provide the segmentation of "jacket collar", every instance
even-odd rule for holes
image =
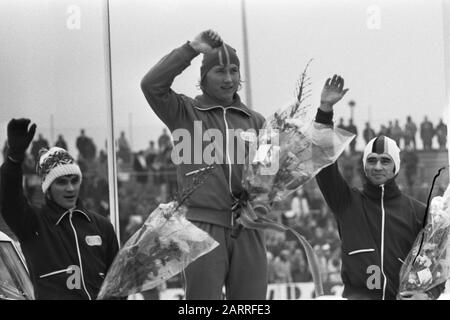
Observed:
[[[365,175],[365,180],[363,188],[363,192],[371,199],[377,200],[381,199],[382,189],[381,185],[374,185]],[[400,196],[401,192],[397,184],[394,177],[387,181],[384,185],[384,199],[391,199]]]
[[[222,109],[224,108],[228,110],[228,109],[235,110],[250,117],[251,113],[250,109],[242,103],[239,95],[235,93],[234,99],[232,104],[227,106],[223,106],[217,103],[217,101],[207,94],[203,92],[203,94],[196,97],[195,100],[198,104],[194,107],[201,111],[207,111],[219,108]]]
[[[64,217],[68,216],[71,212],[76,213],[85,218],[89,222],[91,222],[91,218],[89,216],[83,209],[83,207],[80,200],[78,200],[75,208],[70,210],[63,208],[56,203],[52,200],[46,197],[45,200],[46,204],[49,209],[50,210],[46,210],[46,212],[50,219],[55,225],[59,225],[59,224],[63,219]]]

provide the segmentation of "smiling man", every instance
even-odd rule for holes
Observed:
[[[103,282],[105,276],[118,250],[118,242],[112,225],[107,219],[97,214],[84,210],[79,199],[79,193],[83,174],[71,155],[62,148],[54,147],[49,150],[41,149],[39,159],[36,168],[42,182],[42,190],[45,196],[45,204],[40,208],[32,207],[24,196],[22,183],[23,177],[21,166],[25,156],[25,152],[32,140],[36,129],[36,124],[29,126],[30,119],[11,119],[7,129],[9,149],[7,159],[0,168],[1,182],[0,190],[2,202],[1,212],[5,221],[18,238],[25,257],[37,299],[95,299]]]
[[[256,299],[265,299],[267,287],[267,264],[264,234],[262,230],[241,229],[241,225],[236,223],[239,212],[237,204],[243,193],[242,178],[243,164],[236,160],[236,155],[243,155],[242,151],[249,147],[234,132],[252,130],[257,133],[264,123],[264,117],[243,104],[237,92],[241,82],[239,60],[235,50],[223,41],[217,33],[209,29],[199,34],[190,41],[175,49],[158,62],[144,77],[141,83],[141,87],[148,102],[155,113],[171,131],[174,137],[183,137],[182,143],[189,146],[190,150],[183,149],[183,162],[176,161],[178,184],[180,191],[188,188],[197,172],[211,164],[203,155],[209,155],[210,145],[214,145],[215,166],[205,183],[191,195],[188,205],[187,218],[208,233],[220,244],[217,248],[193,262],[186,268],[186,299],[221,299],[223,285],[226,289],[227,300]],[[182,73],[199,54],[204,54],[200,71],[200,88],[203,93],[193,98],[174,92],[171,87],[175,77]],[[206,133],[214,133],[209,139]],[[176,141],[174,151],[179,150]]]
[[[343,297],[350,299],[409,299],[413,300],[436,299],[445,286],[438,286],[427,292],[408,292],[398,296],[400,269],[422,227],[425,211],[424,204],[402,193],[394,181],[400,170],[400,150],[392,138],[381,135],[369,141],[364,150],[362,161],[365,175],[363,190],[350,187],[340,173],[336,162],[322,170],[316,177],[320,190],[337,221],[342,247],[342,266],[341,273],[344,286]],[[316,115],[316,122],[333,126],[333,106],[344,96],[348,89],[344,89],[344,80],[339,76],[335,75],[326,81],[321,97],[321,103]]]

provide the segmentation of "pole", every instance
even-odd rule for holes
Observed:
[[[53,146],[55,141],[54,138],[54,116],[52,113],[50,116],[50,146]]]
[[[443,33],[444,55],[445,69],[446,91],[445,93],[446,97],[446,103],[445,107],[447,111],[447,126],[450,126],[450,59],[450,30],[449,32],[450,24],[450,0],[442,0],[443,20]],[[449,160],[449,166],[450,164],[450,152],[448,158]],[[450,171],[446,174],[450,175]],[[448,140],[448,133],[447,135],[447,142]],[[450,151],[450,148],[446,148],[449,150]]]
[[[356,104],[352,99],[348,104],[349,104],[350,110],[350,118],[353,122],[354,120],[354,108]]]
[[[252,101],[251,86],[250,65],[249,58],[248,39],[247,32],[246,15],[245,4],[245,0],[241,0],[242,25],[243,31],[243,40],[244,50],[243,54],[244,58],[244,65],[246,89],[246,102],[247,106],[251,109],[253,108]]]
[[[132,127],[133,129],[132,122],[132,113],[130,113],[128,114],[128,118],[129,122],[128,120],[129,131],[130,147],[131,150],[135,150],[133,148],[133,136]]]
[[[113,104],[112,87],[112,76],[110,34],[110,11],[109,0],[105,1],[104,17],[105,21],[104,25],[105,55],[105,69],[107,112],[107,122],[108,127],[107,142],[108,146],[107,150],[108,158],[108,169],[109,191],[110,220],[114,227],[119,242],[120,244],[120,231],[118,205],[117,167],[116,152],[116,148],[114,140],[115,135],[114,132]]]

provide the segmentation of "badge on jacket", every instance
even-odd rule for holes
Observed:
[[[94,235],[90,236],[86,236],[85,238],[86,242],[89,246],[101,246],[102,244],[102,240],[100,236],[98,235]]]

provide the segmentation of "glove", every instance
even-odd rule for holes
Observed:
[[[36,129],[36,124],[32,124],[28,130],[28,127],[31,121],[28,119],[20,118],[22,119],[12,119],[8,124],[7,128],[8,146],[9,146],[8,153],[8,157],[14,162],[22,162],[25,157],[25,152],[28,147],[33,139]]]

